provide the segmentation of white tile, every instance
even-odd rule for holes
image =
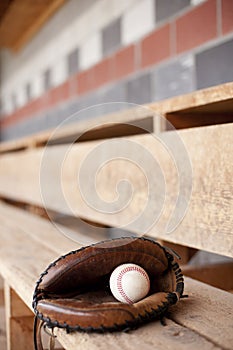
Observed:
[[[32,79],[32,86],[31,90],[32,98],[36,98],[42,95],[44,91],[43,88],[43,84],[42,75],[38,75]]]
[[[4,95],[2,95],[2,111],[3,117],[6,115],[10,114],[12,111],[12,105],[11,101],[10,96]]]
[[[154,0],[140,0],[135,6],[131,8],[123,15],[122,22],[122,38],[123,44],[129,44],[139,39],[154,29],[155,25],[155,17]]]
[[[94,26],[97,25],[99,29],[101,29],[109,24],[115,19],[121,16],[128,11],[131,11],[136,4],[142,1],[148,1],[146,0],[126,0],[128,1],[122,0],[99,0],[101,1],[97,2],[98,6],[96,6],[95,10],[92,15],[94,14],[95,18],[94,20],[94,16],[92,22]]]
[[[193,6],[199,5],[199,4],[204,2],[205,1],[207,0],[191,0],[191,5],[195,5]]]
[[[19,108],[23,106],[27,103],[27,98],[25,88],[25,86],[21,86],[16,90],[17,102],[17,107]]]
[[[102,57],[101,48],[101,37],[100,32],[98,32],[88,38],[80,48],[80,69],[86,69],[98,62]]]
[[[67,77],[67,68],[66,59],[64,58],[62,59],[61,59],[57,62],[55,62],[52,68],[53,72],[52,73],[52,84],[53,86],[57,86],[61,84],[65,81],[66,81]]]

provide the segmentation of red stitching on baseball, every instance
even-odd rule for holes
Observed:
[[[120,294],[127,303],[133,304],[133,302],[127,295],[123,289],[122,284],[122,279],[125,274],[130,271],[136,271],[142,274],[146,279],[149,285],[150,283],[150,281],[147,274],[142,270],[138,267],[136,266],[133,266],[129,267],[125,267],[120,273],[117,278],[117,288]]]

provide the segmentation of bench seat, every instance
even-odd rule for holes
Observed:
[[[167,326],[163,327],[159,322],[154,322],[128,333],[117,333],[104,335],[79,333],[66,334],[65,330],[57,329],[56,333],[59,341],[68,350],[76,350],[79,343],[82,350],[89,349],[95,350],[108,349],[133,349],[137,348],[150,349],[206,349],[232,349],[233,339],[233,317],[232,313],[233,307],[233,295],[189,278],[185,278],[185,292],[189,295],[189,299],[184,299],[177,305],[171,308],[166,320]],[[7,311],[12,313],[10,319],[12,331],[16,329],[25,333],[25,326],[31,332],[33,314],[31,305],[33,292],[36,280],[49,263],[61,255],[71,250],[77,249],[79,245],[73,242],[60,233],[52,223],[33,214],[0,202],[0,220],[1,224],[0,237],[0,263],[2,276],[7,283],[5,287],[5,295],[6,299],[8,307],[13,303],[17,303],[18,307],[11,308]],[[25,343],[24,349],[30,349],[33,341],[24,337]],[[11,338],[11,342],[19,342],[18,336]],[[15,349],[13,343],[11,349]]]

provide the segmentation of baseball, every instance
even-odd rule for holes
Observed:
[[[128,264],[123,264],[118,266],[112,273],[110,277],[110,288],[113,295],[117,300],[124,303],[131,304],[140,300],[145,297],[148,293],[150,289],[150,281],[147,272],[141,267],[135,264],[131,263],[126,263]]]

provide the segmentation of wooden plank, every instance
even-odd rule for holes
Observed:
[[[15,349],[24,350],[28,350],[33,348],[33,339],[32,335],[33,327],[33,314],[31,310],[27,307],[15,292],[9,286],[5,281],[4,292],[5,290],[5,302],[6,322],[7,350]]]
[[[128,110],[109,114],[90,119],[80,121],[65,125],[60,128],[47,130],[39,133],[14,140],[0,143],[0,153],[11,152],[15,150],[23,150],[29,148],[44,146],[48,141],[50,145],[55,144],[70,143],[91,140],[103,139],[106,138],[140,134],[154,131],[153,116],[155,112],[145,106],[140,106]],[[156,131],[160,130],[160,121],[157,121]]]
[[[0,306],[1,308],[4,304],[4,290],[2,289],[0,289]]]
[[[2,296],[4,295],[2,295],[4,286],[4,281],[2,277],[1,278],[1,273],[0,276],[0,301],[2,300]],[[0,303],[1,306],[1,302]]]
[[[232,171],[232,157],[233,151],[232,138],[233,124],[179,131],[179,135],[183,141],[192,163],[193,173],[186,175],[183,186],[188,188],[188,181],[192,177],[192,192],[190,204],[185,217],[180,226],[170,235],[164,232],[164,227],[172,211],[172,207],[177,199],[178,174],[172,158],[167,154],[161,144],[150,135],[139,136],[128,139],[132,144],[123,143],[124,147],[131,146],[123,155],[130,160],[126,162],[121,160],[109,162],[102,170],[96,182],[96,190],[106,202],[114,200],[115,186],[122,178],[127,179],[137,191],[134,197],[126,208],[113,214],[106,214],[97,208],[91,208],[94,193],[90,190],[89,203],[85,203],[76,186],[76,174],[85,160],[92,152],[96,155],[95,150],[100,144],[96,143],[74,146],[66,157],[62,168],[63,174],[61,179],[63,192],[65,193],[66,199],[76,215],[87,217],[114,226],[124,225],[133,220],[143,209],[148,198],[147,186],[144,175],[136,168],[131,160],[136,160],[134,142],[140,145],[142,153],[139,157],[148,151],[158,161],[163,172],[167,186],[166,191],[170,194],[166,198],[167,212],[162,216],[159,225],[152,227],[149,233],[156,237],[196,248],[203,249],[232,256],[232,240],[233,184],[229,175]],[[99,154],[98,166],[101,166],[106,159],[117,157],[112,154],[111,143],[106,142],[106,146]],[[170,132],[161,134],[161,141],[165,141],[175,148],[177,133]],[[88,169],[93,175],[92,163],[89,163],[86,174],[87,178],[86,182],[79,184],[82,192],[90,187],[91,179],[88,175]],[[138,162],[147,172],[146,176],[150,179],[150,173],[156,178],[159,174],[155,173],[154,164],[146,164]],[[132,226],[135,232],[140,232],[140,224]],[[152,183],[150,188],[152,193],[156,184]],[[150,220],[150,210],[144,219]],[[49,203],[49,188],[46,193]],[[156,206],[156,202],[151,200],[151,205]],[[123,153],[115,152],[118,157]],[[119,141],[114,147],[120,146]],[[203,174],[209,175],[204,178]],[[208,159],[206,152],[208,148]],[[122,195],[125,199],[126,193]],[[195,233],[192,231],[195,226]],[[54,171],[51,167],[49,171]]]
[[[24,45],[32,39],[32,38],[46,22],[60,7],[64,5],[67,0],[55,0],[51,1],[45,5],[43,12],[38,16],[39,17],[34,18],[28,29],[21,34],[15,42],[13,48],[16,51],[20,50]],[[29,0],[29,4],[31,4],[30,2]]]
[[[170,321],[167,322],[167,326],[163,327],[157,322],[145,326],[136,331],[125,334],[120,333],[108,335],[104,335],[104,343],[102,335],[95,335],[91,336],[84,334],[75,333],[67,337],[64,331],[58,329],[59,339],[63,346],[67,346],[71,350],[75,350],[78,343],[83,350],[90,348],[94,350],[100,350],[108,348],[115,349],[130,349],[134,348],[153,349],[169,349],[173,348],[190,349],[196,349],[200,346],[201,349],[210,348],[232,349],[233,337],[232,331],[233,321],[232,312],[233,302],[233,298],[232,294],[221,291],[217,289],[185,277],[185,292],[189,294],[189,298],[182,301],[172,308],[172,310],[169,314]]]
[[[0,272],[3,277],[9,284],[26,303],[31,308],[32,293],[36,280],[44,269],[48,266],[50,262],[54,260],[61,255],[73,250],[80,248],[81,244],[70,239],[62,232],[66,232],[66,228],[61,225],[56,226],[49,221],[27,212],[21,209],[16,208],[0,202],[0,217],[1,227],[0,238],[1,242],[0,249]],[[80,234],[82,245],[95,242],[95,240],[84,237]],[[19,267],[19,261],[21,265]]]
[[[232,110],[233,83],[224,84],[193,92],[192,93],[172,98],[167,100],[149,104],[126,110],[97,117],[87,120],[80,120],[69,125],[65,125],[54,134],[54,129],[41,132],[34,135],[25,137],[21,139],[5,142],[0,144],[0,153],[23,149],[33,146],[41,145],[45,145],[53,134],[53,141],[58,143],[70,141],[85,134],[87,138],[94,137],[96,128],[97,135],[102,128],[102,137],[121,136],[113,133],[112,122],[120,124],[125,123],[137,124],[137,119],[140,125],[145,118],[146,122],[145,128],[150,128],[151,120],[154,120],[154,131],[164,130],[164,120],[162,119],[160,124],[157,118],[154,118],[156,113],[166,118],[167,114],[169,120],[179,127],[179,122],[176,117],[177,113],[193,113],[189,118],[192,125],[195,121],[196,116],[208,112],[216,109],[216,103],[220,103],[221,107],[219,111],[222,115],[222,124],[229,115],[229,111],[232,115]],[[123,128],[119,132],[125,134]],[[186,121],[186,128],[190,124]],[[83,140],[86,138],[83,135]]]
[[[47,220],[41,220],[41,218],[37,216],[17,208],[12,207],[0,202],[0,214],[1,224],[6,228],[10,230],[18,230],[19,234],[22,233],[26,234],[34,240],[50,250],[52,246],[53,251],[57,252],[58,255],[63,254],[71,250],[80,248],[80,244],[79,244],[66,237],[63,232],[66,232],[66,228],[60,225],[56,226],[52,224]],[[14,217],[14,221],[12,221],[12,217]]]
[[[61,225],[59,222],[59,216],[57,222],[55,217],[53,221],[53,225],[48,225],[48,220],[40,220],[40,217],[26,211],[4,203],[0,201],[0,219],[3,224],[9,227],[18,227],[19,230],[24,232],[31,236],[40,243],[49,248],[52,246],[55,251],[63,254],[71,250],[79,248],[81,244],[84,245],[90,244],[107,238],[107,229],[102,227],[99,231],[92,224],[88,224],[77,218],[74,220],[76,227],[69,228],[61,223],[66,224],[66,220],[60,219]],[[11,221],[13,216],[16,221]]]
[[[28,305],[30,305],[34,285],[34,281],[36,278],[35,274],[39,274],[38,270],[42,271],[41,261],[37,262],[36,267],[31,260],[39,259],[39,258],[43,261],[48,260],[49,257],[52,261],[52,254],[48,255],[45,249],[42,251],[40,248],[39,244],[34,242],[35,247],[33,248],[33,243],[26,239],[26,236],[21,234],[21,241],[24,246],[27,247],[27,252],[24,251],[23,258],[22,260],[22,253],[20,253],[16,243],[16,250],[13,246],[11,249],[12,255],[10,257],[9,254],[10,250],[7,249],[6,243],[3,239],[4,246],[7,251],[7,255],[3,256],[1,253],[1,265],[4,269],[4,274],[8,276],[8,280],[12,283],[14,282],[15,286]],[[65,335],[65,338],[67,338],[67,348],[70,349],[73,338],[69,336]],[[80,343],[80,338],[83,339],[83,335],[78,333],[79,341],[75,338],[76,346]],[[10,232],[13,239],[17,238],[16,232]],[[89,345],[92,344],[93,338],[92,336],[88,337],[90,341]],[[64,339],[64,334],[63,336],[59,336],[59,340]],[[113,343],[111,336],[110,335],[109,342]],[[123,344],[127,344],[127,341],[123,340]],[[156,336],[153,341],[156,345]],[[12,257],[13,253],[15,257],[15,261]],[[165,341],[165,335],[161,338]],[[199,343],[203,343],[202,338]],[[154,346],[153,342],[150,347]],[[85,338],[83,342],[87,341]],[[1,239],[2,237],[2,231],[1,233]],[[15,269],[17,268],[17,274]],[[174,327],[172,327],[172,328],[174,332]],[[180,330],[179,326],[177,330]],[[27,256],[27,259],[24,258]],[[73,346],[74,349],[74,343]]]
[[[193,280],[189,278],[185,278],[185,291],[190,297],[175,306],[175,309],[171,316],[172,320],[181,325],[183,325],[205,337],[206,339],[211,340],[214,344],[219,345],[224,349],[232,349],[233,339],[233,315],[232,294],[218,289],[203,283]]]
[[[1,276],[0,277],[0,349],[2,350],[6,350],[7,346],[6,333],[6,323],[5,316],[4,297],[4,282]],[[1,270],[0,272],[1,274]]]
[[[182,129],[194,127],[205,126],[219,124],[228,123],[232,123],[233,121],[233,110],[231,114],[222,115],[224,114],[217,114],[201,113],[199,114],[195,112],[193,113],[176,113],[167,115],[167,119],[170,121],[166,123],[166,130]],[[233,100],[231,103],[233,104]]]
[[[10,333],[11,337],[7,343],[7,349],[10,350],[14,349],[21,350],[29,350],[33,349],[34,344],[33,339],[33,318],[31,315],[30,317],[26,316],[27,317],[17,318],[12,318],[10,321]]]
[[[81,350],[103,350],[107,349],[120,350],[142,349],[149,350],[168,350],[172,349],[191,350],[195,350],[199,347],[204,350],[211,349],[222,349],[203,337],[187,328],[180,325],[170,320],[166,320],[166,326],[162,326],[159,321],[147,325],[135,331],[127,333],[122,332],[109,334],[94,334],[90,336],[87,334],[73,333],[68,336],[63,330],[56,330],[56,334],[59,336],[59,340],[64,347],[70,350],[77,350],[77,343]]]
[[[80,127],[80,122],[76,125],[72,125],[73,129],[71,133],[71,126],[68,126],[64,128],[58,129],[56,131],[53,135],[48,144],[50,145],[54,144],[71,143],[78,141],[78,142],[112,138],[115,137],[128,136],[149,133],[153,132],[154,128],[153,117],[153,113],[150,109],[139,106],[133,109],[128,110],[127,113],[115,114],[108,115],[109,119],[107,122],[106,116],[100,117],[90,121],[87,129],[87,121],[82,124],[86,125],[86,129]],[[157,132],[161,131],[160,130],[161,117],[158,121]]]
[[[1,350],[5,350],[7,349],[6,332],[5,315],[5,309],[1,304],[0,307],[0,348]]]
[[[176,253],[180,257],[180,261],[179,264],[181,265],[188,266],[184,264],[187,264],[191,258],[197,251],[198,250],[188,247],[179,244],[175,244],[171,242],[168,242],[164,240],[158,240],[160,244],[170,249]],[[190,277],[192,277],[191,275]]]
[[[66,145],[49,147],[45,154],[43,149],[31,150],[2,155],[0,159],[0,191],[1,195],[43,206],[45,202],[47,208],[70,215],[74,215],[111,226],[122,227],[130,223],[130,230],[137,233],[144,233],[168,241],[233,257],[233,243],[232,234],[233,216],[233,183],[230,175],[233,171],[233,146],[232,141],[233,123],[215,126],[182,130],[178,132],[163,132],[158,140],[152,135],[144,135],[101,142],[88,142],[77,144],[68,149]],[[192,187],[192,193],[185,217],[177,228],[171,233],[167,233],[166,226],[175,206],[179,191],[180,175],[182,175],[182,187],[183,195]],[[116,203],[112,213],[111,201],[116,201],[116,184],[122,179],[127,179],[136,190],[128,206],[116,210]],[[166,189],[164,207],[160,208],[163,193],[158,182],[159,171],[155,165],[156,161],[159,165],[165,179]],[[149,197],[151,206],[144,210],[148,199],[148,181],[150,181],[150,194],[158,191],[156,200]],[[176,164],[164,144],[169,146],[169,152],[176,152],[180,168],[180,173],[178,173]],[[183,165],[184,148],[192,165],[192,170],[187,173],[189,164]],[[77,176],[80,170],[84,171],[84,161],[87,165],[80,187],[77,184]],[[127,204],[130,193],[129,188],[121,192],[122,200]],[[176,148],[178,139],[182,140],[184,146],[180,151]],[[159,209],[163,210],[158,222],[153,223]],[[139,222],[134,218],[144,212],[144,219]],[[97,192],[103,200],[99,209]],[[92,180],[101,167],[95,185]],[[153,224],[144,232],[145,226],[148,222]],[[144,161],[143,157],[149,155],[150,161]],[[138,161],[143,171],[134,164]],[[82,195],[86,190],[87,201]],[[114,160],[105,164],[106,159]],[[189,201],[185,197],[182,202]],[[97,169],[93,168],[95,161]]]
[[[232,280],[233,272],[233,262],[223,262],[221,263],[196,266],[188,265],[182,266],[182,270],[185,275],[197,280],[208,284],[223,290],[233,290],[233,278]]]
[[[221,106],[221,113],[229,112],[229,106],[232,112],[232,104],[228,105],[229,101],[227,100],[232,100],[233,90],[233,86],[232,82],[223,84],[196,91],[191,93],[174,97],[157,103],[153,103],[149,104],[149,108],[156,110],[160,113],[164,114],[171,113],[188,110],[194,109],[206,105],[205,111],[208,111],[209,106],[214,103],[226,101],[227,105],[226,109],[224,102]]]
[[[0,261],[1,273],[8,282],[5,288],[7,319],[7,327],[8,349],[33,349],[33,321],[34,317],[31,309],[32,295],[36,281],[39,277],[40,273],[47,267],[49,263],[62,254],[69,250],[77,248],[77,244],[74,243],[67,238],[62,236],[49,221],[39,218],[22,210],[2,204],[0,211],[2,216],[1,221],[1,232]],[[19,225],[14,225],[15,221],[11,221],[13,216],[17,221]],[[8,287],[8,283],[15,289]],[[19,334],[23,334],[19,341]],[[19,216],[15,215],[18,209]],[[49,238],[44,243],[46,236]],[[11,209],[8,213],[6,208]],[[28,221],[28,227],[25,226]]]
[[[29,0],[14,0],[10,5],[4,15],[1,19],[0,24],[0,45],[14,50],[18,50],[37,32],[50,16],[54,14],[56,10],[64,4],[65,0],[50,0],[47,4],[47,2],[40,1],[36,3],[33,3]]]
[[[80,348],[102,349],[105,343],[105,347],[116,349],[118,348],[125,349],[130,349],[134,345],[141,344],[145,344],[145,349],[164,348],[170,349],[172,344],[177,344],[177,347],[183,349],[194,349],[197,344],[203,349],[208,349],[219,348],[230,349],[229,344],[232,344],[232,332],[229,333],[229,329],[232,329],[232,317],[230,317],[230,313],[233,308],[233,295],[204,285],[199,282],[186,278],[185,281],[185,292],[189,294],[190,298],[186,300],[182,300],[171,312],[167,327],[162,327],[159,322],[155,322],[128,334],[122,333],[104,335],[104,343],[103,340],[103,335],[90,335],[81,333],[71,334],[68,335],[64,332],[59,332],[58,337],[60,342],[69,349],[74,349],[79,344]],[[8,283],[23,300],[30,309],[31,307],[32,295],[37,278],[47,265],[57,257],[58,253],[53,250],[55,245],[48,247],[33,238],[33,235],[24,232],[27,220],[25,219],[24,227],[21,232],[18,226],[14,227],[14,222],[1,222],[0,238],[1,242],[0,251],[0,260],[1,272]],[[38,218],[38,222],[43,221],[48,230],[52,224],[44,219]]]
[[[17,227],[15,229],[7,227],[1,226],[1,235],[0,258],[1,273],[11,288],[15,291],[28,307],[32,309],[31,302],[32,304],[32,295],[36,281],[40,275],[40,274],[49,264],[53,260],[58,257],[58,254],[35,241],[31,237],[24,233],[19,231]],[[22,249],[23,246],[27,249]]]
[[[12,317],[16,318],[26,316],[32,316],[32,312],[19,297],[15,291],[10,287],[6,281],[5,280],[4,287],[5,303],[6,311],[8,315],[8,318],[12,318]]]

